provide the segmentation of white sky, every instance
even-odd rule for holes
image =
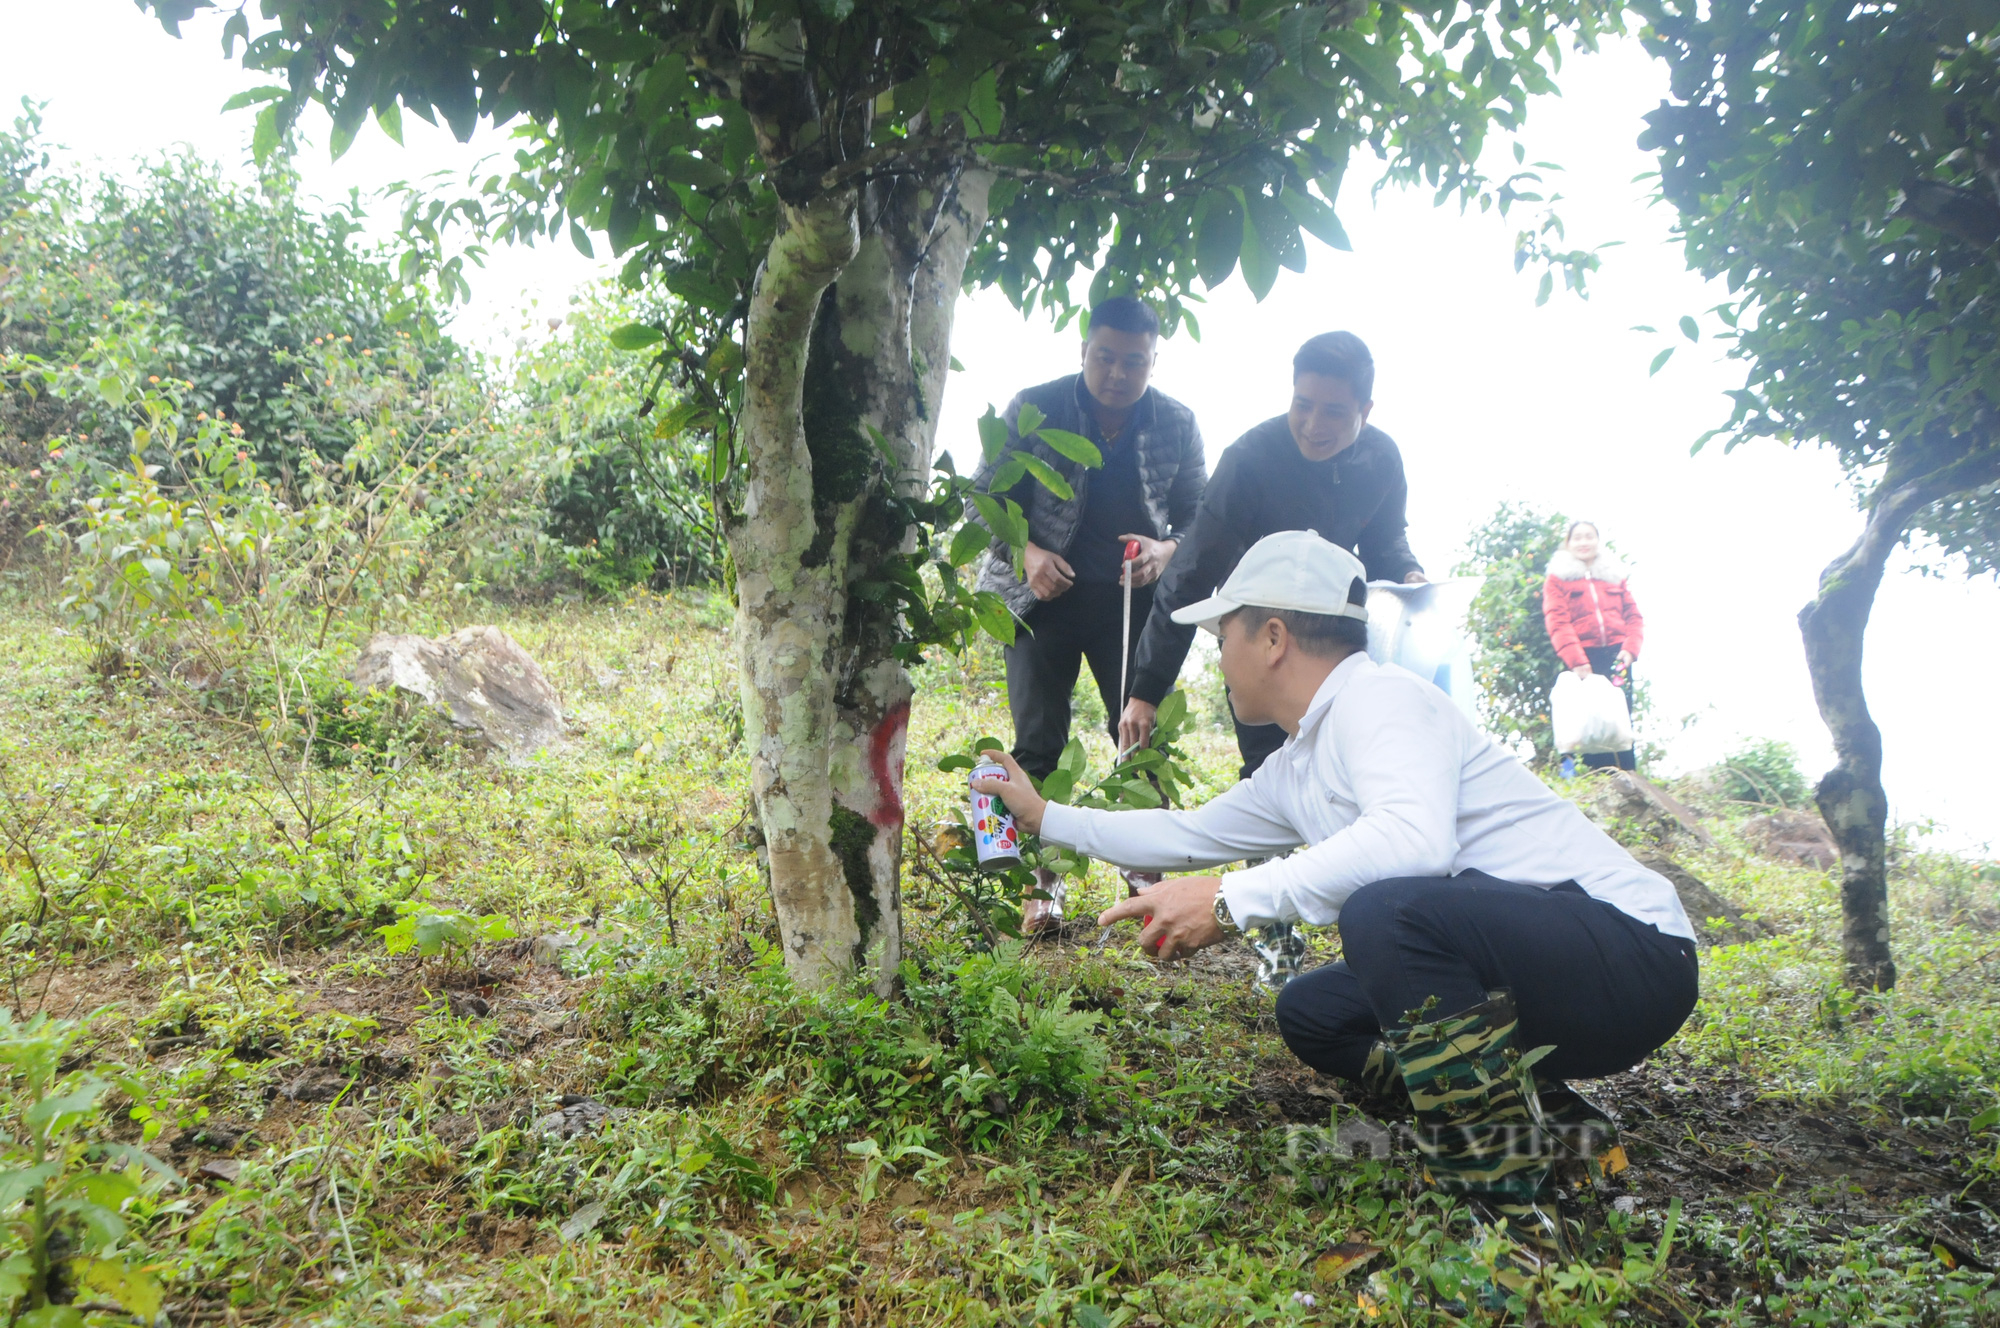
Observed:
[[[1723,419],[1742,371],[1671,331],[1681,314],[1700,314],[1722,297],[1688,274],[1640,175],[1652,161],[1633,144],[1665,78],[1634,44],[1569,60],[1561,99],[1538,102],[1530,115],[1529,158],[1564,162],[1562,213],[1574,244],[1613,242],[1586,302],[1561,293],[1535,308],[1535,275],[1512,272],[1514,222],[1431,208],[1427,195],[1384,194],[1376,206],[1353,177],[1339,207],[1355,251],[1312,250],[1306,274],[1286,274],[1261,306],[1233,279],[1201,310],[1202,342],[1182,336],[1163,346],[1156,385],[1195,408],[1213,461],[1230,440],[1286,404],[1291,351],[1310,334],[1341,327],[1362,335],[1378,360],[1376,421],[1400,442],[1411,482],[1412,546],[1436,576],[1459,558],[1464,534],[1507,498],[1595,519],[1637,570],[1632,583],[1649,627],[1643,662],[1673,770],[1706,764],[1749,736],[1791,740],[1815,776],[1832,756],[1812,701],[1795,622],[1823,566],[1853,541],[1860,521],[1828,455],[1765,444],[1689,457],[1690,442]],[[176,43],[127,0],[0,0],[0,111],[9,118],[23,95],[45,102],[49,139],[106,168],[184,143],[232,167],[246,162],[252,112],[218,114],[230,94],[263,81],[220,59],[217,22],[190,22]],[[2000,594],[1991,583],[1921,577],[1899,556],[1878,600],[1868,645],[1867,686],[1885,741],[1885,780],[1896,819],[1937,821],[1952,846],[2000,840],[1989,758],[2000,741],[2000,708],[1966,701],[1964,680],[2000,652]],[[1020,387],[1074,370],[1077,345],[988,292],[961,302],[953,352],[966,366],[945,396],[942,441],[965,459],[977,449],[973,418]],[[337,164],[315,146],[299,162],[309,190],[329,199],[442,170],[459,173],[506,142],[488,129],[466,146],[408,115],[401,149],[371,127]],[[564,244],[495,253],[457,330],[473,342],[503,346],[523,329],[528,301],[561,307],[574,286],[607,270]],[[1656,378],[1646,375],[1652,355],[1669,343],[1681,348]]]

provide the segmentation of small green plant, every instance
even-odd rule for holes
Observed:
[[[1723,796],[1733,801],[1796,808],[1810,806],[1811,789],[1800,767],[1796,750],[1791,744],[1773,739],[1764,739],[1746,743],[1731,754],[1716,768]]]
[[[497,914],[478,916],[451,910],[442,910],[412,900],[397,905],[399,921],[376,929],[390,955],[400,955],[414,948],[420,957],[429,958],[445,954],[460,955],[476,944],[488,944],[515,938],[518,934],[504,916]]]
[[[0,1009],[0,1064],[6,1075],[8,1129],[0,1140],[0,1234],[6,1253],[0,1260],[0,1301],[10,1305],[9,1323],[35,1328],[73,1328],[131,1318],[150,1323],[164,1298],[156,1269],[142,1263],[133,1246],[124,1212],[129,1203],[163,1181],[178,1179],[171,1169],[136,1147],[90,1139],[104,1097],[114,1083],[64,1067],[92,1022],[35,1016],[24,1023]],[[117,1084],[139,1097],[138,1086],[121,1078]],[[106,1314],[103,1302],[113,1302],[124,1314]],[[87,1310],[70,1302],[77,1298],[92,1302]]]
[[[1190,721],[1186,693],[1176,689],[1161,701],[1150,742],[1127,753],[1102,779],[1079,790],[1089,774],[1088,758],[1080,740],[1071,738],[1054,771],[1035,785],[1050,801],[1097,809],[1155,809],[1178,800],[1190,777],[1179,742]],[[958,911],[964,912],[990,948],[1001,934],[1018,937],[1021,904],[1039,894],[1034,870],[1043,869],[1080,879],[1089,868],[1089,858],[1024,835],[1020,864],[997,869],[980,865],[969,825],[932,851],[930,864],[919,860],[917,870],[946,887]],[[940,758],[936,768],[945,773],[969,771],[984,759],[979,753],[1008,747],[995,737],[981,736],[966,750]]]

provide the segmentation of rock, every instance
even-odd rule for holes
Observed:
[[[332,1069],[319,1068],[308,1070],[280,1090],[284,1097],[295,1102],[304,1103],[332,1101],[348,1088],[352,1080],[344,1073]]]
[[[202,1177],[229,1183],[235,1183],[240,1175],[242,1163],[234,1159],[221,1158],[208,1161],[199,1168],[197,1174]]]
[[[1739,909],[1720,895],[1694,874],[1670,859],[1657,855],[1638,855],[1638,862],[1663,876],[1671,882],[1696,931],[1699,941],[1704,944],[1735,944],[1756,939],[1768,933],[1762,923],[1746,918]]]
[[[1755,851],[1765,856],[1821,870],[1831,870],[1839,865],[1839,849],[1831,833],[1817,812],[1787,809],[1780,809],[1749,818],[1741,824],[1741,834]]]
[[[235,1150],[248,1139],[250,1132],[248,1125],[212,1120],[180,1134],[168,1144],[170,1153],[179,1160],[197,1149],[225,1153]]]
[[[455,726],[479,732],[488,744],[512,761],[521,761],[561,742],[566,730],[558,695],[531,657],[513,640],[494,626],[473,626],[433,640],[413,635],[377,634],[369,640],[347,675],[359,687],[410,692],[447,713]]]
[[[559,1229],[561,1238],[565,1243],[572,1242],[594,1230],[603,1220],[607,1211],[605,1203],[594,1201],[580,1207],[563,1222]]]
[[[495,1103],[473,1108],[464,1113],[441,1116],[433,1123],[432,1132],[435,1137],[448,1144],[470,1144],[485,1135],[521,1121],[525,1114],[525,1103],[521,1098],[511,1097]]]
[[[535,1133],[559,1139],[568,1139],[596,1132],[608,1121],[629,1114],[629,1109],[609,1107],[595,1099],[583,1098],[566,1104],[560,1110],[538,1117],[531,1126]]]
[[[536,964],[552,968],[560,968],[566,956],[584,943],[585,937],[580,932],[553,932],[536,936],[530,944],[529,955]]]
[[[1636,772],[1606,769],[1592,772],[1581,780],[1582,787],[1572,800],[1594,821],[1622,843],[1659,846],[1671,843],[1677,836],[1686,835],[1706,848],[1714,845],[1713,837],[1701,824],[1698,816],[1681,802]]]
[[[447,1004],[450,1013],[456,1017],[465,1018],[483,1017],[490,1013],[490,1003],[480,995],[473,993],[450,992],[447,997]]]

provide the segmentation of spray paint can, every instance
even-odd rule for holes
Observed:
[[[1020,836],[1013,817],[1007,812],[1002,800],[974,788],[970,790],[970,822],[974,837],[977,860],[983,870],[1000,870],[1021,864]],[[1006,768],[994,762],[982,762],[969,772],[968,780],[994,779],[1007,780]]]

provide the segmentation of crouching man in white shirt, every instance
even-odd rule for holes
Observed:
[[[1279,995],[1276,1020],[1289,1048],[1309,1066],[1359,1083],[1377,1103],[1414,1109],[1418,1142],[1433,1179],[1532,1237],[1556,1234],[1542,1208],[1554,1163],[1571,1154],[1623,1166],[1610,1120],[1561,1081],[1626,1070],[1671,1038],[1693,1008],[1698,988],[1693,931],[1670,883],[1642,865],[1472,726],[1445,694],[1408,672],[1367,658],[1364,568],[1356,557],[1306,530],[1271,534],[1252,547],[1216,595],[1173,615],[1219,635],[1222,666],[1239,723],[1278,723],[1291,737],[1254,775],[1198,809],[1106,812],[1046,803],[1005,753],[988,752],[1009,774],[978,786],[1003,798],[1021,826],[1047,840],[1137,871],[1181,871],[1300,850],[1232,874],[1173,878],[1104,912],[1100,925],[1141,920],[1140,946],[1163,960],[1187,955],[1243,928],[1291,921],[1338,926],[1345,959],[1295,978]]]

